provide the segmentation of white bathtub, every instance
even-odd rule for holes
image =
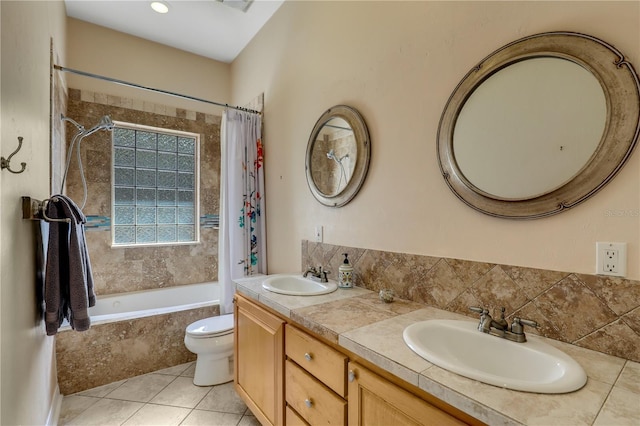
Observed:
[[[186,349],[183,342],[186,327],[192,322],[218,314],[220,288],[217,281],[159,289],[102,296],[97,296],[96,306],[90,308],[91,328],[83,333],[74,333],[68,323],[61,327],[56,337],[56,361],[61,392],[66,395],[165,368],[195,360],[195,355]]]
[[[219,304],[220,294],[219,282],[206,282],[151,290],[123,293],[101,296],[97,296],[96,305],[89,309],[92,325],[144,317],[215,305]]]

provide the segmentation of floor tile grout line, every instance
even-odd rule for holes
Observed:
[[[189,412],[180,422],[178,426],[183,425],[186,419],[190,417],[191,415],[195,410],[195,408],[191,408]]]
[[[63,396],[63,398],[69,397],[72,396],[78,396],[96,399],[96,401],[88,407],[83,410],[72,418],[68,419],[66,423],[65,424],[70,422],[72,421],[83,413],[87,411],[101,400],[102,400],[102,397],[97,397],[85,396],[74,394],[67,396]]]
[[[163,391],[167,388],[170,384],[175,382],[179,376],[174,376],[174,379],[172,380],[168,383],[160,390],[147,401],[147,403],[149,403]]]
[[[218,385],[211,385],[210,388],[203,396],[195,405],[192,410],[196,410],[198,406],[213,390]]]
[[[124,421],[120,422],[120,426],[124,425],[127,421],[137,414],[146,404],[145,403],[141,403],[143,404],[133,413],[128,417]],[[130,403],[136,401],[124,401]]]

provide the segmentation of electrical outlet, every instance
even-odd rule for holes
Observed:
[[[626,276],[626,270],[627,256],[626,252],[628,243],[596,242],[596,273],[602,275],[618,276],[622,277]]]
[[[322,243],[323,241],[323,226],[321,225],[319,225],[315,227],[315,241],[319,243]]]

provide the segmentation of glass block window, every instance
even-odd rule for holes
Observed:
[[[112,241],[114,246],[165,245],[197,243],[199,239],[199,135],[125,123],[117,122],[112,135],[113,141]]]

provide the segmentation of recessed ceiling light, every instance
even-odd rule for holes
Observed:
[[[163,2],[159,1],[154,1],[152,2],[151,3],[151,8],[155,11],[159,13],[164,14],[168,12],[169,8],[167,4]]]

